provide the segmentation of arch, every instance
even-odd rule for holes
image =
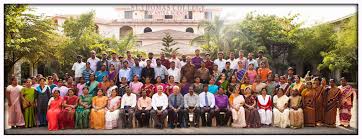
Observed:
[[[119,37],[121,39],[126,36],[130,33],[133,33],[133,28],[129,26],[123,26],[120,28],[120,32]]]
[[[189,27],[187,29],[186,27],[186,32],[193,33],[194,33],[194,32],[193,28]]]
[[[144,33],[151,32],[152,32],[152,29],[150,27],[146,27],[144,30]]]

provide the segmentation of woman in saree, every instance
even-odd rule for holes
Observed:
[[[235,89],[240,87],[241,86],[237,83],[237,79],[235,75],[232,75],[230,79],[230,83],[228,85],[228,91],[227,89],[226,95],[229,96],[234,93],[233,92],[232,90],[231,92],[231,88],[233,90],[237,90]]]
[[[90,110],[92,103],[92,97],[93,96],[89,95],[89,91],[88,87],[84,87],[82,91],[83,91],[82,95],[80,96],[79,97],[78,105],[76,109],[75,120],[75,128],[89,128],[89,118]]]
[[[303,90],[301,94],[302,98],[303,108],[304,122],[304,126],[309,126],[314,127],[316,124],[315,120],[316,114],[316,106],[315,102],[316,95],[315,91],[312,87],[312,81],[311,83],[310,81],[306,83],[306,89]]]
[[[193,84],[194,91],[197,95],[201,93],[203,90],[203,83],[202,85],[200,77],[196,76],[195,78],[195,82]]]
[[[315,89],[316,93],[316,112],[317,110],[316,117],[316,124],[317,126],[321,126],[324,121],[324,111],[325,107],[323,102],[324,100],[324,94],[323,96],[325,89],[322,85],[321,87],[321,79],[318,77],[317,77],[313,79],[313,88]]]
[[[98,85],[98,89],[102,89],[104,93],[106,93],[108,88],[109,88],[111,84],[109,80],[108,79],[108,75],[104,75],[106,76],[103,76],[102,82],[99,82]]]
[[[267,94],[271,96],[274,96],[275,95],[274,92],[277,85],[278,84],[274,81],[274,77],[272,76],[275,76],[271,74],[269,75],[268,75],[266,83]]]
[[[89,76],[89,81],[88,81],[86,86],[90,87],[89,88],[89,95],[92,96],[96,96],[96,95],[98,88],[98,84],[100,83],[95,80],[95,76],[92,72]]]
[[[14,75],[11,79],[11,83],[6,89],[6,96],[8,103],[8,125],[12,127],[10,128],[21,127],[25,125],[24,118],[21,108],[21,102],[20,104],[21,98],[21,92],[22,86],[18,85],[17,80],[15,76]]]
[[[258,111],[256,107],[257,103],[256,97],[253,94],[252,96],[252,91],[250,87],[246,87],[248,88],[245,88],[245,106],[244,104],[245,111],[245,115],[246,123],[248,128],[257,128],[261,127],[261,123],[260,118]]]
[[[350,127],[350,123],[351,115],[352,117],[351,111],[353,104],[354,97],[357,97],[356,91],[349,85],[347,85],[347,81],[343,76],[341,79],[341,86],[339,86],[340,90],[341,90],[340,99],[339,115],[340,119],[340,126],[349,127]]]
[[[244,98],[241,94],[240,96],[240,91],[237,87],[230,96],[229,100],[231,108],[233,122],[232,123],[232,127],[240,128],[242,127],[246,127],[245,114],[244,106],[245,102]]]
[[[110,67],[108,76],[108,80],[117,80],[117,77],[119,76],[115,76],[119,73],[118,72],[115,68],[115,65],[111,64],[110,63]]]
[[[62,103],[63,100],[61,96],[60,95],[60,91],[56,89],[53,93],[53,97],[49,99],[48,106],[47,114],[46,117],[48,121],[48,130],[50,131],[54,131],[59,129],[59,119],[61,111]]]
[[[298,89],[299,93],[300,92],[304,89],[304,82],[302,82],[299,75],[294,75],[294,78],[295,82],[291,84],[287,90],[287,91],[286,95],[289,96],[290,96],[291,89],[292,90]]]
[[[339,96],[340,98],[340,89],[336,86],[335,81],[334,79],[330,79],[329,86],[330,84],[330,87],[326,89],[324,97],[324,118],[324,124],[328,127],[336,127],[335,122],[336,124],[337,108],[339,107],[340,103],[339,100],[340,102]],[[317,113],[319,113],[318,111]]]
[[[97,96],[93,97],[92,102],[92,107],[90,117],[90,128],[95,129],[104,129],[105,127],[105,118],[106,108],[108,100],[108,99],[104,94],[102,89],[98,89],[97,94]]]
[[[75,109],[78,103],[78,96],[75,95],[75,90],[71,88],[71,89],[68,90],[67,94],[63,99],[63,105],[62,103],[63,108],[60,114],[59,121],[60,122],[59,125],[60,125],[59,128],[62,129],[70,129],[75,127]]]
[[[182,76],[181,83],[177,86],[180,88],[180,92],[183,96],[187,94],[188,92],[188,88],[193,84],[191,84],[187,82],[187,78],[184,76],[183,78]],[[170,87],[169,85],[168,87]]]
[[[218,70],[218,65],[214,64],[213,67],[212,74],[211,72],[212,77],[210,78],[212,78],[216,81],[218,81],[220,79],[221,71]]]
[[[273,107],[273,116],[274,120],[273,125],[276,127],[285,128],[290,125],[289,114],[289,110],[288,106],[289,97],[288,97],[284,94],[284,90],[280,88],[277,88],[276,90],[277,96],[276,94],[273,98],[274,109]]]
[[[51,97],[51,91],[49,86],[45,85],[45,78],[42,78],[38,81],[40,81],[40,85],[36,88],[35,99],[36,97],[36,102],[37,110],[36,108],[37,114],[37,119],[39,122],[38,126],[45,126],[47,125],[47,121],[46,121],[48,105],[49,100]]]
[[[247,77],[243,77],[245,78],[241,81],[240,90],[243,96],[244,94],[245,96],[245,90],[248,86],[252,87],[251,86],[249,83],[249,79]]]
[[[246,72],[246,76],[249,78],[250,84],[253,84],[257,75],[257,73],[254,68],[254,64],[252,63],[251,62],[248,66],[248,70]]]
[[[235,75],[237,78],[238,82],[241,82],[244,76],[244,75],[246,72],[245,68],[242,61],[238,61],[238,69],[236,69],[235,74]]]
[[[266,88],[262,88],[264,89],[261,89],[261,95],[259,95],[257,96],[258,110],[260,117],[261,120],[261,124],[268,126],[270,126],[272,122],[272,99],[270,95],[267,95],[267,91]]]
[[[160,84],[163,88],[163,91],[167,96],[168,94],[167,90],[168,92],[167,86],[169,85],[162,83],[162,79],[161,76],[157,76],[156,79],[156,84],[155,82],[154,86],[159,86]],[[157,92],[157,87],[154,87],[154,92]]]
[[[129,83],[129,86],[132,91],[132,93],[136,94],[137,98],[141,96],[141,89],[143,85],[143,83],[139,81],[139,78],[137,74],[134,74],[133,77],[133,81]]]
[[[152,97],[153,93],[154,95],[154,90],[155,86],[151,83],[151,81],[150,77],[146,77],[145,79],[145,83],[142,88],[142,90],[146,90],[146,96],[151,97]]]
[[[229,82],[227,79],[226,74],[222,73],[220,77],[220,80],[215,84],[218,86],[220,87],[218,88],[223,88],[223,90],[227,90]]]
[[[118,94],[118,93],[116,89],[113,89],[111,95],[111,96],[108,101],[107,111],[105,117],[106,122],[105,129],[109,129],[116,128],[117,126],[117,122],[119,118],[120,110],[119,108],[120,106],[121,97],[116,95]]]
[[[294,129],[301,128],[304,126],[304,121],[302,105],[302,98],[299,94],[299,92],[296,88],[295,90],[292,90],[290,98],[289,108],[290,114],[289,112],[290,120],[290,127]]]
[[[169,93],[168,96],[172,94],[173,92],[173,87],[177,85],[175,82],[174,78],[175,77],[171,75],[169,76],[168,76],[167,91],[165,91]]]
[[[24,116],[25,126],[27,128],[35,127],[36,126],[35,109],[36,108],[35,101],[35,89],[31,87],[31,83],[32,81],[31,79],[27,79],[25,85],[25,87],[19,92],[21,92],[21,96],[23,112]]]

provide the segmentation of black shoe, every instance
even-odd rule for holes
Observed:
[[[195,127],[198,128],[199,128],[199,124],[195,124]]]

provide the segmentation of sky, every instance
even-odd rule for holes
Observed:
[[[291,13],[292,14],[300,14],[300,16],[296,19],[298,23],[303,22],[303,26],[311,26],[317,23],[326,22],[334,20],[357,12],[357,6],[353,5],[212,5],[207,7],[215,7],[223,9],[220,14],[221,18],[226,20],[228,22],[238,21],[243,19],[247,13],[252,12],[252,11],[259,14],[264,14],[280,16],[286,16]],[[67,14],[76,15],[90,11],[95,10],[97,18],[112,19],[117,19],[118,15],[114,9],[118,5],[32,5],[29,7],[34,8],[35,13],[39,14],[50,15],[48,16]]]

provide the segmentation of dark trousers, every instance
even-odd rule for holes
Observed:
[[[219,126],[226,126],[231,116],[231,111],[229,109],[225,108],[221,108],[217,110],[215,110],[215,114],[218,127]],[[226,113],[222,115],[221,112]]]
[[[139,126],[140,127],[144,127],[144,126],[148,127],[149,125],[150,114],[150,110],[137,110],[135,113],[136,119],[138,120]]]
[[[199,109],[198,107],[194,109],[193,114],[193,121],[190,121],[189,116],[189,114],[191,114],[190,110],[189,112],[187,108],[185,111],[185,120],[186,122],[192,124],[189,126],[194,125],[198,125],[199,123],[200,111],[200,107]]]
[[[204,108],[201,108],[201,112],[202,126],[207,126],[211,127],[212,122],[212,118],[214,115],[214,108],[210,108],[209,106],[208,110],[206,107],[202,107]],[[207,117],[206,117],[205,113],[208,113]]]
[[[134,112],[134,108],[128,108],[126,109],[121,109],[120,112],[120,116],[122,120],[122,122],[123,124],[122,123],[123,128],[130,127],[128,128],[132,128],[132,123]]]
[[[157,110],[151,110],[151,117],[153,118],[155,125],[156,129],[157,127],[161,127],[163,126],[163,122],[165,119],[167,115],[168,114],[166,109],[164,110],[160,113],[157,113]]]
[[[178,112],[175,112],[173,109],[169,108],[168,111],[168,122],[172,128],[175,124],[177,124],[175,125],[180,124],[180,126],[181,126],[183,122],[185,110],[181,108],[180,108]]]

